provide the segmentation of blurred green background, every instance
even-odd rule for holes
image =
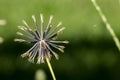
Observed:
[[[47,23],[50,15],[54,15],[53,24],[56,25],[59,21],[63,21],[63,26],[67,28],[63,32],[58,38],[61,40],[69,40],[70,42],[67,46],[66,44],[65,53],[63,54],[59,52],[58,53],[60,58],[61,59],[57,60],[53,57],[51,61],[53,68],[57,78],[57,80],[120,80],[120,53],[116,47],[113,40],[111,36],[107,30],[100,17],[92,4],[90,0],[9,0],[0,0],[0,19],[2,19],[6,20],[6,25],[4,26],[0,26],[0,36],[4,38],[4,42],[0,45],[0,80],[34,80],[35,72],[39,69],[43,69],[47,77],[47,80],[52,80],[52,78],[48,68],[47,64],[39,64],[41,65],[29,63],[24,57],[24,59],[19,56],[31,47],[32,46],[27,44],[21,43],[16,43],[12,40],[16,37],[19,37],[15,34],[18,30],[17,26],[22,25],[22,20],[25,19],[28,23],[29,24],[33,24],[31,16],[34,14],[37,18],[38,21],[39,19],[39,14],[43,12],[45,19],[45,23]],[[100,6],[119,39],[120,39],[120,1],[118,0],[97,0],[97,2]]]

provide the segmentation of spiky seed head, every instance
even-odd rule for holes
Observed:
[[[51,47],[52,47],[62,52],[64,52],[64,50],[63,50],[65,47],[61,45],[64,44],[68,43],[68,41],[59,41],[52,39],[55,38],[57,36],[59,36],[57,35],[65,29],[64,27],[63,27],[57,31],[56,31],[59,26],[61,26],[62,22],[59,22],[57,26],[52,29],[54,30],[51,30],[52,25],[51,25],[53,17],[54,16],[50,16],[48,24],[46,28],[44,28],[43,14],[40,14],[41,26],[40,25],[41,29],[40,28],[36,28],[39,27],[36,25],[38,25],[36,20],[35,15],[32,15],[32,18],[35,24],[35,29],[33,30],[31,29],[25,20],[23,20],[23,22],[24,26],[18,26],[18,28],[22,30],[29,35],[24,34],[20,32],[17,32],[18,35],[24,36],[24,35],[28,38],[27,40],[21,39],[14,39],[14,41],[23,42],[33,43],[33,46],[27,51],[23,54],[20,56],[25,57],[29,57],[28,60],[28,61],[33,62],[35,62],[35,60],[38,60],[36,61],[39,64],[44,62],[45,58],[48,58],[50,60],[52,55],[54,55],[56,59],[60,58],[58,56]]]

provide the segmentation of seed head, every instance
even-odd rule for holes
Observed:
[[[51,30],[52,24],[51,25],[53,17],[54,16],[50,16],[49,21],[47,27],[44,27],[44,23],[43,16],[44,15],[40,14],[40,17],[41,23],[39,28],[39,24],[38,24],[34,15],[32,15],[32,19],[33,19],[35,25],[35,29],[34,30],[30,28],[26,21],[23,20],[23,22],[24,26],[18,26],[18,28],[22,30],[23,31],[24,31],[25,34],[21,33],[21,32],[17,32],[18,35],[26,37],[28,39],[23,40],[25,39],[15,39],[15,41],[22,42],[33,43],[34,45],[27,51],[23,54],[20,56],[25,57],[29,57],[28,61],[29,60],[31,62],[35,62],[34,60],[36,59],[38,64],[43,63],[46,57],[47,58],[50,60],[52,55],[54,55],[56,59],[58,59],[58,55],[55,53],[51,47],[55,48],[60,51],[63,52],[65,51],[62,49],[66,48],[60,44],[65,44],[70,42],[66,41],[57,41],[56,38],[60,32],[61,32],[66,28],[62,27],[61,29],[57,30],[57,28],[63,23],[59,22],[57,26],[52,29]]]

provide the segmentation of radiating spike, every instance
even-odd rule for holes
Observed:
[[[57,36],[57,33],[54,33],[59,26],[62,25],[62,22],[59,22],[57,26],[54,28],[53,29],[49,34],[47,33],[46,32],[46,37],[44,38],[48,38],[51,34],[56,34]]]
[[[32,30],[29,26],[25,20],[22,20],[23,24],[25,25],[27,29],[31,31]]]
[[[62,46],[58,46],[62,49],[66,48],[63,46]]]
[[[26,33],[28,33],[26,34],[30,36],[26,36],[31,39],[32,38],[39,39],[40,34],[39,36],[35,31],[29,30],[25,27],[23,26],[18,26],[18,28],[22,30]]]
[[[31,53],[25,52],[27,53],[23,53],[21,56],[21,57],[25,57],[29,55]]]
[[[18,26],[18,28],[24,31],[26,30],[21,26]]]
[[[49,24],[51,24],[53,17],[51,14],[49,21]]]
[[[20,32],[18,32],[15,34],[22,36],[24,35]]]
[[[34,63],[34,59],[33,61],[32,57],[31,55],[28,59],[29,62]]]
[[[51,56],[50,51],[48,51],[46,56],[47,56],[48,59],[51,60]]]
[[[55,37],[66,28],[64,27],[61,28],[61,29],[54,33],[50,34],[47,36],[46,37],[47,39],[51,39],[49,38],[53,39]]]
[[[37,54],[39,48],[37,44],[34,50],[34,53],[33,58],[35,58]]]
[[[38,57],[37,64],[41,64],[41,57]]]
[[[23,24],[27,27],[29,27],[26,21],[24,20],[22,20]]]
[[[26,40],[22,39],[14,39],[15,42],[26,42]]]
[[[45,31],[45,35],[47,35],[50,30],[51,24],[53,17],[54,16],[50,16],[50,18],[47,26]]]
[[[63,51],[64,48],[62,48],[55,44],[53,44],[49,42],[48,42],[51,46],[59,50],[59,51],[64,52],[64,49]]]
[[[36,20],[35,15],[32,15],[32,20],[33,18],[34,23],[36,23]]]
[[[34,63],[34,60],[33,55],[29,57],[28,60],[30,62]],[[32,52],[32,54],[33,54],[33,53]]]
[[[37,53],[34,52],[38,50],[34,50],[36,47],[37,49],[37,42],[35,45],[26,52],[20,56],[24,57],[28,56],[30,58],[28,60],[30,61],[32,58],[34,54],[35,57]]]
[[[19,29],[25,32],[25,34],[28,34],[26,35],[21,35],[23,34],[18,32],[17,34],[23,36],[30,38],[28,39],[33,39],[34,37],[34,35],[30,33],[32,31],[28,31],[26,27],[22,26],[18,26]]]
[[[41,63],[44,63],[44,56],[41,56]],[[43,52],[42,54],[44,54]]]
[[[44,26],[43,19],[43,14],[40,14],[41,22],[41,39],[43,39],[43,35],[44,31],[43,33]]]
[[[58,60],[59,58],[58,54],[54,52],[52,52],[56,59]]]
[[[66,43],[66,44],[70,42],[65,40],[66,41],[52,41],[52,40],[49,42],[56,43]]]
[[[57,49],[62,52],[63,54],[64,52],[64,50],[60,48]]]
[[[60,21],[56,27],[58,27],[62,25],[62,21],[61,23]]]
[[[37,46],[37,43],[35,43],[28,51],[21,55],[22,57],[22,55],[25,56],[23,55],[28,54],[29,58],[32,54],[32,50]]]
[[[70,42],[68,41],[64,41],[62,42],[68,44]]]
[[[34,22],[36,30],[38,31],[38,25],[36,20],[35,15],[32,15],[32,18]]]
[[[31,53],[30,51],[28,56],[30,57],[32,55],[32,51]]]
[[[55,31],[56,31],[57,28],[62,25],[62,22],[57,23],[59,24],[49,33],[51,34]]]
[[[40,33],[36,30],[35,32],[38,37],[40,38]]]
[[[30,56],[29,54],[29,59],[27,60],[34,63],[34,60],[37,54],[38,47],[37,49],[37,45],[38,46],[37,44],[33,50],[32,51]]]
[[[42,24],[43,22],[43,14],[40,14],[41,22]]]
[[[61,32],[66,28],[64,27],[62,27],[57,33],[59,34]]]
[[[51,49],[49,45],[45,43],[48,49],[52,52],[56,59],[59,59],[58,55]]]
[[[38,58],[37,64],[40,64],[41,63],[41,59],[42,55],[41,57],[42,51],[41,47],[42,48],[42,44],[41,41],[39,46],[41,46],[39,47]]]

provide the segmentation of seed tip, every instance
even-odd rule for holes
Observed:
[[[41,21],[43,24],[43,14],[40,14]]]
[[[35,15],[32,15],[32,18],[35,23],[36,21]]]
[[[68,41],[64,41],[64,43],[68,44],[70,42]]]

